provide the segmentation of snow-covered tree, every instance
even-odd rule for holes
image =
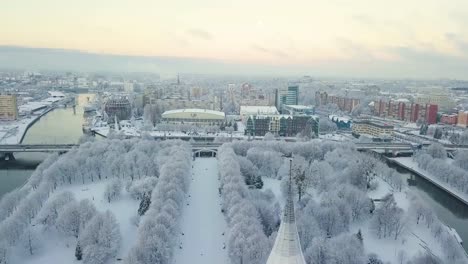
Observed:
[[[335,131],[338,129],[336,124],[327,118],[320,118],[319,121],[319,125],[318,123],[319,128],[319,132],[322,133],[330,133]]]
[[[468,171],[468,150],[458,150],[454,161],[453,164],[467,171]]]
[[[406,219],[403,210],[397,206],[392,194],[384,198],[384,201],[380,207],[375,210],[372,224],[379,238],[392,237],[396,240],[403,231],[406,225]]]
[[[304,256],[307,263],[316,264],[333,264],[337,263],[358,264],[365,263],[364,248],[358,239],[354,235],[344,234],[339,236],[328,239],[320,238],[320,237],[313,239],[310,247],[306,251]]]
[[[56,224],[58,229],[65,234],[75,236],[77,239],[80,231],[80,210],[78,202],[73,201],[64,206],[60,213]]]
[[[62,208],[67,204],[75,200],[74,195],[70,192],[63,192],[49,199],[40,212],[37,218],[39,222],[47,228],[55,226],[57,218],[59,217],[59,213]]]
[[[158,181],[159,180],[155,177],[147,177],[140,180],[136,180],[132,182],[130,189],[129,187],[129,192],[133,198],[140,200],[145,196],[150,196],[151,193],[155,187]]]
[[[140,216],[144,215],[149,208],[151,204],[151,193],[145,193],[141,199],[141,200],[138,211],[138,215]]]
[[[39,250],[41,245],[42,240],[41,242],[40,236],[37,230],[32,228],[31,226],[24,231],[21,239],[23,248],[24,248],[29,255],[34,255]]]
[[[97,213],[90,221],[79,237],[79,243],[82,248],[83,254],[83,262],[89,264],[101,264],[105,262],[116,254],[121,242],[121,236],[118,224],[114,216],[109,210],[104,213]]]
[[[438,143],[434,143],[425,149],[426,153],[430,155],[433,158],[446,159],[447,157],[447,153],[443,145],[442,145]]]
[[[273,141],[275,140],[275,136],[270,132],[267,132],[263,138],[263,141]]]
[[[122,188],[122,183],[120,179],[114,179],[107,185],[104,194],[104,196],[109,203],[119,198],[121,194]]]

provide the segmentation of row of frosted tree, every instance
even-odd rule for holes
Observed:
[[[414,157],[414,161],[417,162],[419,168],[423,169],[429,172],[439,180],[449,185],[455,189],[463,193],[468,194],[468,150],[459,150],[455,155],[453,162],[449,162],[445,148],[441,144],[435,143],[424,149],[418,152]]]
[[[390,168],[373,155],[358,152],[352,144],[328,142],[314,140],[309,142],[291,143],[277,141],[261,142],[237,142],[223,145],[219,154],[222,195],[225,213],[231,232],[235,232],[234,238],[229,240],[228,248],[233,263],[262,263],[264,256],[270,252],[279,224],[279,210],[275,209],[267,210],[275,201],[274,195],[269,191],[257,190],[264,184],[257,184],[262,178],[269,177],[281,180],[281,189],[285,198],[290,169],[288,158],[283,157],[292,154],[292,165],[291,170],[294,190],[297,199],[296,218],[301,244],[307,263],[382,263],[374,253],[365,251],[363,242],[366,238],[360,230],[351,232],[351,226],[358,226],[368,223],[372,231],[370,235],[383,240],[396,240],[409,232],[413,225],[422,225],[429,229],[435,239],[439,241],[444,253],[443,259],[452,263],[464,262],[463,249],[425,203],[416,197],[410,197],[410,210],[399,208],[392,194],[384,197],[377,204],[368,197],[368,192],[378,188],[379,181],[385,181],[396,192],[401,192],[405,185],[402,175]],[[410,260],[416,263],[423,263],[432,256],[424,253],[410,258],[408,252],[402,251],[397,253],[402,263]],[[242,223],[245,215],[247,223],[245,229],[230,224],[239,211],[243,213],[239,216],[242,221],[235,219],[234,223]],[[255,236],[260,242],[248,248],[243,248],[239,245],[248,244],[249,236]],[[266,194],[263,199],[259,199],[257,193]],[[252,252],[258,252],[257,258],[251,258]],[[260,200],[266,201],[260,206],[256,206]],[[269,221],[264,221],[264,217],[269,217]]]
[[[176,245],[176,239],[180,233],[180,220],[190,182],[191,158],[191,153],[187,147],[173,147],[166,157],[161,168],[158,183],[152,192],[151,199],[151,203],[148,210],[141,220],[142,222],[138,229],[138,239],[136,244],[131,250],[125,262],[128,264],[142,264],[151,263],[170,264],[174,253],[173,251]]]
[[[149,215],[155,216],[157,212],[162,211],[161,204],[167,205],[164,210],[172,226],[163,226],[174,233],[184,194],[187,188],[190,169],[190,150],[187,143],[178,141],[157,142],[153,140],[131,140],[110,139],[87,142],[63,155],[52,155],[39,165],[25,185],[5,195],[0,202],[0,263],[9,263],[13,250],[19,245],[32,255],[40,250],[41,238],[45,237],[49,231],[57,231],[62,234],[76,239],[75,258],[91,264],[105,263],[116,255],[120,246],[121,236],[118,224],[115,217],[110,211],[98,212],[90,200],[77,201],[70,192],[64,192],[60,189],[69,185],[79,185],[102,181],[107,181],[103,198],[110,203],[118,199],[124,187],[134,199],[141,201],[140,208],[135,208],[135,214],[143,215],[140,234],[151,234],[148,230],[141,229],[148,227],[147,219],[144,215],[146,211],[153,212]],[[160,238],[167,245],[171,245],[172,241]],[[145,239],[140,235],[140,240]]]
[[[240,165],[232,148],[223,146],[219,149],[219,171],[221,183],[220,190],[223,203],[222,209],[225,215],[228,227],[228,253],[232,263],[244,263],[261,264],[265,263],[269,252],[268,249],[271,248],[271,243],[265,234],[260,216],[249,194],[249,191],[240,170]]]

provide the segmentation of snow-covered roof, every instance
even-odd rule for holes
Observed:
[[[48,91],[49,95],[53,97],[65,97],[65,94],[59,91]]]
[[[352,118],[345,116],[329,115],[329,119],[332,120],[337,120],[339,122],[341,121],[346,123],[352,120]]]
[[[206,114],[214,116],[220,118],[225,118],[225,113],[223,112],[213,110],[203,109],[198,109],[195,108],[191,109],[180,109],[165,111],[162,115],[162,117],[165,117],[177,115],[187,115],[187,117],[189,117],[198,114]]]
[[[240,106],[240,114],[242,115],[261,114],[278,114],[278,111],[276,107],[274,106]]]
[[[288,107],[292,109],[298,110],[302,110],[313,109],[313,107],[312,106],[300,105],[284,105],[284,107]]]
[[[411,102],[407,99],[405,98],[401,98],[396,100],[394,101],[396,102],[409,103]]]

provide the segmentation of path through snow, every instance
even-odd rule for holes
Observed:
[[[224,216],[221,212],[221,201],[218,191],[219,184],[218,177],[218,162],[216,158],[197,158],[193,163],[192,175],[193,179],[190,188],[188,201],[182,216],[181,228],[182,232],[179,237],[179,244],[175,251],[175,264],[186,264],[190,263],[197,264],[212,264],[229,263],[227,248],[223,247],[227,243],[226,224]]]

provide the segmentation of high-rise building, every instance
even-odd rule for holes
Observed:
[[[437,119],[438,105],[434,104],[426,104],[426,123],[429,124],[433,124],[437,123]]]
[[[411,103],[406,100],[397,100],[395,101],[391,100],[387,102],[381,100],[377,101],[374,101],[374,115],[381,117],[400,120],[410,122],[416,122],[419,120],[427,123],[428,124],[435,124],[437,120],[438,105],[432,104],[421,105],[417,103]]]
[[[468,111],[462,111],[464,110],[460,111],[459,110],[457,121],[457,126],[465,128],[468,127]]]
[[[16,95],[0,95],[0,120],[16,120],[18,117],[18,112],[17,99]]]
[[[299,91],[299,86],[295,85],[291,85],[286,88],[276,89],[275,92],[275,105],[280,112],[282,112],[282,106],[285,105],[298,105]]]
[[[329,97],[328,95],[328,103],[336,104],[341,111],[345,111],[350,112],[358,105],[359,105],[360,101],[361,100],[353,98],[337,96],[330,95]]]
[[[295,85],[288,87],[286,101],[286,105],[298,105],[299,91],[299,86]]]
[[[315,94],[315,104],[317,107],[320,106],[328,104],[328,93],[324,91],[317,91]]]

